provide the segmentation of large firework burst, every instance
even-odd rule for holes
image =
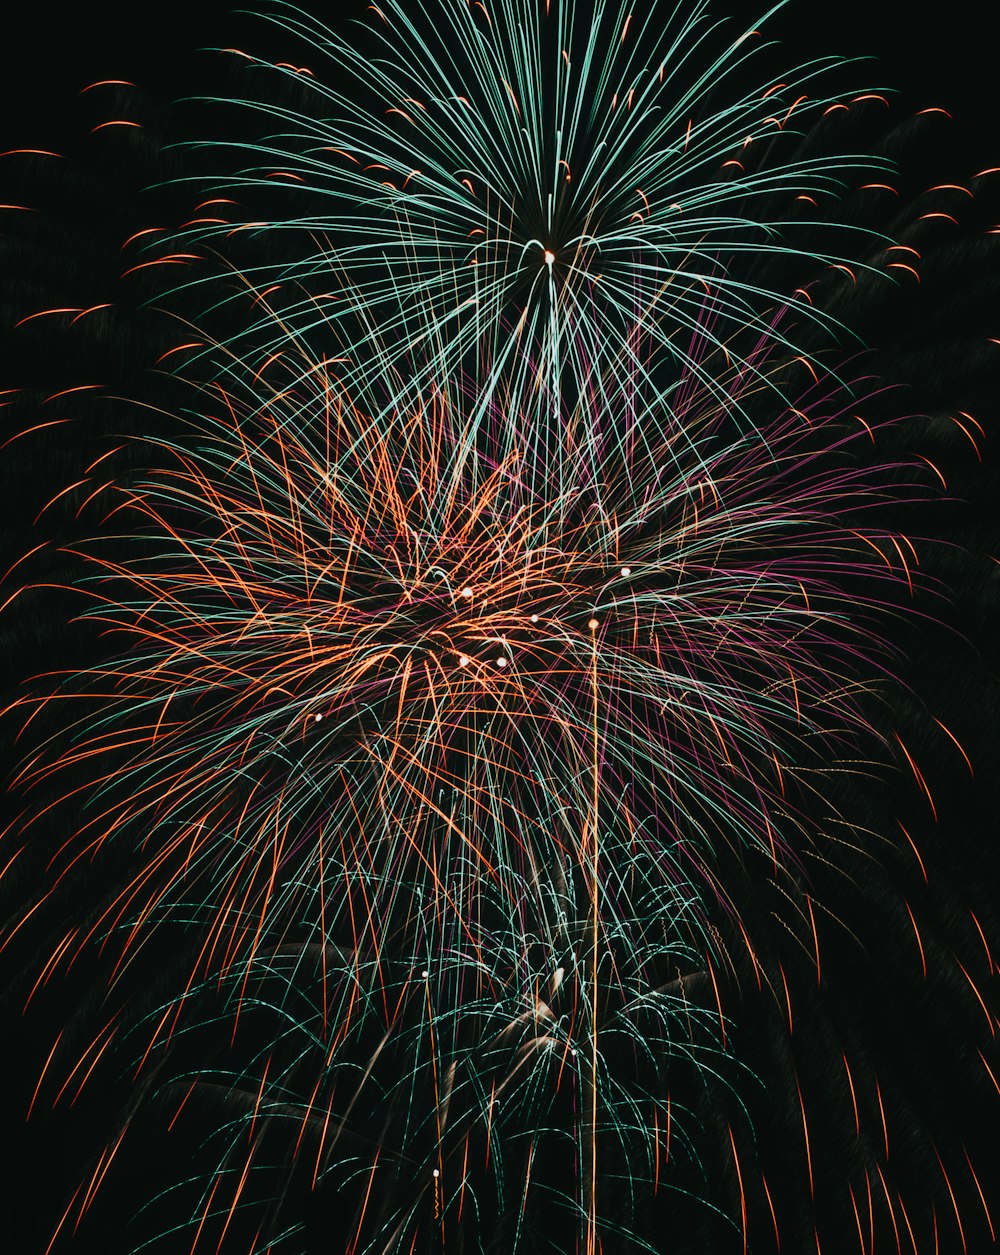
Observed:
[[[408,1164],[397,1240],[409,1234],[434,1161],[452,1202],[463,1194],[471,1124],[492,1122],[487,1106],[447,1129],[444,1108],[493,1091],[480,1072],[455,1089],[455,1072],[528,1030],[553,1093],[552,1067],[582,1087],[576,1120],[567,1130],[589,1198],[568,1199],[595,1231],[597,1134],[649,1132],[667,1119],[667,1091],[634,1094],[601,1052],[629,1033],[656,1072],[689,1038],[673,968],[697,954],[710,971],[721,960],[709,925],[718,908],[736,912],[727,864],[751,861],[795,885],[804,830],[796,811],[824,752],[866,727],[854,667],[876,647],[864,621],[900,601],[913,565],[903,541],[876,523],[882,473],[852,466],[852,451],[873,434],[838,394],[813,393],[745,438],[695,379],[682,384],[669,403],[635,389],[606,432],[590,399],[567,425],[581,440],[562,447],[563,482],[544,484],[522,457],[469,446],[461,380],[448,379],[423,407],[375,423],[352,407],[328,365],[294,356],[247,380],[200,396],[205,428],[161,473],[113,494],[110,519],[134,516],[113,559],[88,552],[97,572],[91,617],[128,641],[119,659],[28,703],[38,716],[78,692],[83,716],[61,715],[57,755],[31,761],[26,780],[70,774],[72,796],[86,798],[73,838],[51,868],[57,880],[76,863],[139,840],[143,863],[62,946],[68,959],[92,941],[118,953],[113,984],[171,919],[196,927],[201,941],[185,986],[232,981],[240,1003],[256,985],[255,967],[293,932],[321,957],[327,1069],[359,1065],[355,1034],[384,1019],[371,1063],[414,1033],[407,1007],[435,1040],[415,1039],[447,1081],[448,1101],[408,1111]],[[750,405],[761,365],[725,371],[732,403]],[[182,1022],[181,1003],[156,1018],[149,1051]],[[336,1122],[351,1129],[355,1093]],[[500,449],[508,416],[495,415]]]

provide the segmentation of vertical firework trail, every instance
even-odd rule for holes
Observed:
[[[956,437],[979,454],[983,427],[951,401],[915,418],[904,351],[863,352],[861,334],[893,317],[900,346],[921,315],[896,316],[901,293],[984,264],[991,172],[900,197],[894,157],[935,118],[873,124],[880,94],[842,90],[846,67],[825,56],[789,69],[761,26],[731,34],[702,4],[383,0],[348,37],[280,2],[266,16],[309,66],[226,51],[238,86],[201,115],[229,133],[163,157],[182,224],[128,232],[123,282],[139,283],[156,370],[123,401],[85,381],[24,400],[23,449],[76,405],[125,415],[123,438],[106,438],[44,502],[42,538],[11,567],[7,622],[54,595],[74,614],[85,664],[46,670],[10,699],[20,811],[5,835],[2,949],[18,1010],[74,999],[43,1048],[31,1109],[79,1106],[85,1162],[62,1201],[47,1250],[252,1255],[575,1252],[970,1251],[994,1225],[975,1118],[1000,1093],[992,906],[962,884],[955,849],[938,840],[937,758],[973,763],[934,700],[914,697],[903,642],[949,630],[939,517]],[[95,324],[113,305],[55,302],[18,320]],[[891,1064],[884,1015],[909,1016],[907,1060]],[[961,1075],[967,1111],[948,1106],[932,1084],[942,1067]]]

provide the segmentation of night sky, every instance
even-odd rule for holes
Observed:
[[[196,50],[237,44],[256,28],[252,19],[212,0],[205,4],[178,3],[141,17],[133,6],[118,4],[75,6],[55,15],[43,5],[22,6],[9,41],[1,84],[4,140],[12,144],[65,142],[73,135],[79,115],[76,93],[89,82],[101,78],[129,78],[160,99],[170,100],[189,92],[192,83],[212,82],[211,59]],[[990,5],[983,0],[957,0],[930,13],[899,2],[850,0],[837,4],[789,4],[771,26],[801,56],[822,53],[875,58],[872,80],[904,92],[915,107],[942,102],[954,113],[962,136],[975,135],[988,153],[991,133],[1000,121],[1000,106],[993,85],[996,67],[989,29]],[[324,20],[338,26],[364,5],[330,4],[316,7]],[[750,20],[761,11],[755,4],[731,2],[715,6],[716,13]]]
[[[143,191],[146,156],[136,147],[134,168],[117,169],[89,130],[101,120],[106,98],[80,91],[96,79],[125,79],[141,88],[140,111],[158,133],[179,139],[197,128],[202,112],[171,101],[203,92],[225,95],[227,71],[207,48],[240,44],[295,58],[294,40],[282,51],[260,23],[212,0],[197,5],[184,1],[155,10],[115,4],[78,5],[56,16],[43,5],[25,6],[6,45],[0,85],[0,149],[34,147],[68,153],[77,173],[52,177],[41,164],[0,157],[0,202],[39,203],[55,225],[48,236],[0,220],[0,389],[67,387],[97,363],[127,390],[141,371],[129,354],[149,360],[165,332],[155,319],[139,319],[119,341],[110,327],[90,347],[40,333],[20,338],[6,329],[36,303],[58,302],[65,281],[74,292],[99,292],[120,239],[172,201],[168,194]],[[971,228],[940,261],[941,271],[910,308],[878,311],[868,331],[882,365],[911,388],[914,410],[973,409],[987,433],[981,467],[948,446],[943,453],[958,503],[920,518],[920,525],[954,547],[933,571],[953,592],[936,625],[900,628],[906,698],[895,715],[920,750],[940,813],[930,860],[939,874],[937,911],[963,913],[973,899],[985,915],[996,902],[989,939],[1000,956],[1000,872],[995,815],[1000,812],[1000,683],[996,678],[1000,585],[991,577],[1000,556],[998,445],[1000,374],[982,347],[1000,332],[1000,253],[974,250]],[[905,181],[915,194],[933,182],[962,180],[1000,161],[1000,102],[995,39],[986,26],[992,5],[983,0],[949,0],[930,20],[908,3],[852,0],[821,5],[797,0],[771,24],[796,59],[828,53],[874,58],[854,79],[899,91],[897,115],[932,106],[948,107],[954,124],[929,138],[925,157],[911,152]],[[25,1129],[22,1115],[42,1061],[38,1054],[89,979],[82,970],[61,985],[26,1026],[20,1025],[20,996],[0,1001],[0,1049],[12,1050],[0,1103],[1,1147],[14,1148],[0,1182],[0,1249],[13,1255],[43,1255],[53,1226],[91,1151],[87,1122],[100,1120],[102,1103],[121,1100],[111,1087],[82,1100],[76,1114],[43,1115]],[[951,1158],[960,1167],[967,1149],[982,1170],[981,1187],[1000,1221],[1000,1158],[992,1151],[1000,1104],[990,1109],[969,1080],[982,1041],[962,1023],[949,1020],[949,999],[962,977],[930,997],[923,989],[886,1019],[880,983],[863,965],[903,970],[913,935],[886,928],[884,955],[831,943],[830,977],[837,998],[851,1004],[885,1059],[896,1058],[909,1085],[914,1041],[922,1042],[935,1108],[956,1113]],[[81,450],[54,441],[0,451],[1,542],[13,558],[32,544],[31,518]],[[58,620],[61,601],[46,599],[0,623],[5,701],[20,679],[62,657],[85,656],[90,645]],[[123,1170],[80,1238],[56,1245],[53,1255],[126,1255],[121,1216],[142,1187],[142,1167]],[[923,822],[922,799],[902,776],[897,797],[865,800],[871,824]],[[825,1076],[826,1023],[821,1002],[810,989],[802,993],[803,1034],[815,1033],[814,1076]],[[928,734],[930,716],[956,729],[976,768],[975,778],[942,755]],[[961,1209],[969,1214],[968,1255],[995,1249],[974,1193],[967,1183]],[[893,921],[893,861],[888,855],[885,874],[871,875],[871,911]],[[748,1004],[743,1040],[755,1066],[764,1070],[776,1057],[754,1041],[759,1010]],[[311,1250],[339,1253],[332,1225],[310,1219]],[[738,1251],[695,1227],[685,1233],[683,1250]],[[809,1226],[790,1213],[788,1252],[812,1251]],[[995,1027],[1000,1004],[999,968],[983,979]],[[722,0],[714,12],[749,20],[757,6]],[[764,1145],[781,1174],[780,1134],[764,1130]],[[817,1174],[837,1174],[836,1158],[815,1147]],[[1000,197],[995,192],[978,225],[1000,221]],[[341,29],[345,11],[316,4],[312,9]],[[952,1232],[941,1230],[940,1255],[963,1249]],[[887,1227],[871,1255],[897,1249]],[[156,1160],[156,1145],[145,1144],[138,1159]],[[16,883],[2,907],[16,911]],[[0,990],[14,977],[0,965]],[[768,1252],[766,1234],[752,1250]],[[10,753],[8,724],[0,749]]]

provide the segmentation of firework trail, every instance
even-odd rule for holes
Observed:
[[[817,1248],[832,1233],[867,1253],[890,1231],[923,1252],[992,1219],[973,1159],[941,1111],[922,1107],[920,1068],[890,1078],[822,958],[834,929],[867,944],[883,913],[844,890],[887,841],[859,820],[883,763],[904,765],[934,811],[926,776],[883,708],[900,691],[892,637],[927,618],[935,581],[900,522],[935,499],[937,474],[862,363],[831,355],[816,331],[839,326],[850,300],[825,285],[912,270],[913,244],[784,215],[861,162],[802,155],[791,120],[830,113],[833,100],[799,98],[825,63],[724,100],[753,40],[707,57],[698,11],[657,25],[611,6],[540,11],[444,5],[438,29],[394,6],[375,13],[388,53],[373,60],[285,9],[281,21],[325,41],[355,87],[305,86],[311,112],[266,106],[292,130],[261,145],[240,185],[252,197],[279,171],[307,212],[190,225],[139,266],[185,260],[184,248],[228,249],[237,260],[184,286],[200,315],[166,351],[177,431],[104,451],[52,502],[93,520],[90,538],[63,545],[91,627],[110,643],[93,667],[43,676],[12,707],[24,751],[14,783],[28,795],[8,866],[45,842],[43,877],[3,934],[8,955],[46,935],[24,990],[30,1004],[59,970],[94,973],[95,988],[45,1059],[33,1102],[75,1102],[106,1074],[129,1078],[109,1136],[66,1204],[52,1243],[69,1247],[129,1150],[162,1126],[180,1141],[184,1170],[145,1183],[129,1249],[247,1251],[634,1250],[765,1250],[790,1231]],[[997,1072],[978,918],[979,965],[962,965],[951,926],[897,891],[886,911],[950,988],[935,990],[981,1049],[978,1094]],[[856,239],[860,260],[814,245],[817,235]],[[778,1140],[796,1167],[777,1180],[766,1151]],[[907,828],[890,845],[928,873]],[[401,53],[419,40],[418,76]],[[780,1097],[764,1112],[761,1080]]]

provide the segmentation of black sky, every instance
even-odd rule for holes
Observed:
[[[75,4],[69,9],[22,2],[17,17],[0,35],[5,44],[0,81],[0,148],[72,149],[93,123],[94,107],[80,91],[98,79],[122,79],[134,82],[156,100],[167,102],[191,94],[225,90],[218,78],[220,61],[201,49],[241,45],[281,55],[260,23],[218,0],[143,6],[120,3]],[[936,105],[948,108],[955,120],[956,178],[1000,162],[1000,96],[996,46],[989,20],[998,0],[947,0],[930,19],[904,0],[792,0],[770,26],[797,60],[826,54],[874,58],[856,78],[901,92],[903,103],[914,110]],[[341,26],[367,7],[358,0],[305,0],[305,6],[333,25]],[[32,1243],[45,1227],[44,1216],[36,1223],[0,1214],[0,1251],[5,1252],[5,1233],[28,1243],[23,1255],[37,1255]],[[757,0],[718,0],[714,12],[751,23],[765,5]],[[26,1152],[42,1163],[52,1148],[41,1133],[30,1136]],[[0,157],[0,203],[11,198]],[[24,1205],[13,1186],[5,1207]],[[0,389],[11,364],[0,362]]]
[[[0,80],[0,135],[10,144],[58,144],[72,133],[80,88],[98,78],[126,78],[163,100],[183,95],[210,73],[210,60],[197,49],[237,43],[250,37],[255,23],[220,0],[145,7],[118,1],[82,5],[19,4],[16,20],[5,28],[5,52]],[[871,81],[900,89],[915,107],[940,103],[953,111],[961,133],[1000,147],[1000,93],[996,93],[996,46],[990,27],[991,0],[949,0],[930,10],[901,0],[839,0],[835,3],[794,0],[772,21],[772,28],[800,56],[823,53],[876,57]],[[328,22],[338,25],[366,8],[359,0],[329,0],[312,6]],[[765,7],[753,0],[721,0],[713,10],[752,22]]]

